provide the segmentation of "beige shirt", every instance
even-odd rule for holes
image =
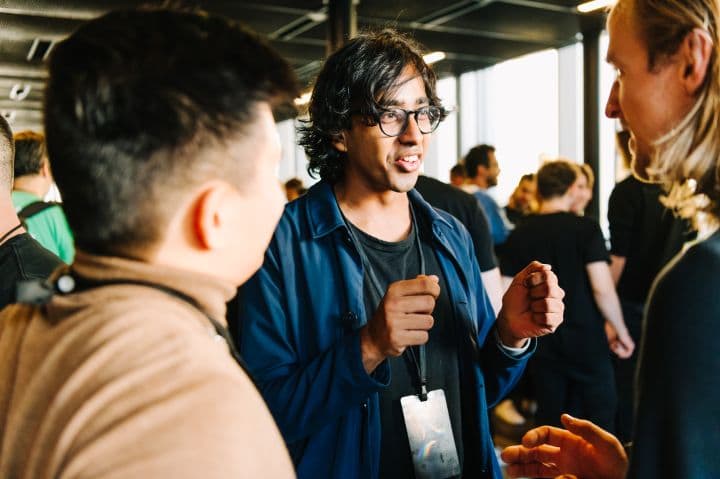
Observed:
[[[292,466],[280,434],[254,385],[229,354],[227,344],[218,336],[206,316],[185,301],[157,289],[124,283],[91,289],[68,295],[56,295],[46,307],[12,306],[0,313],[0,477],[5,479],[84,478],[294,478]],[[116,258],[99,258],[79,253],[73,268],[78,275],[95,280],[124,279],[148,281],[169,287],[192,297],[208,315],[225,324],[225,304],[235,292],[233,286],[202,275]]]

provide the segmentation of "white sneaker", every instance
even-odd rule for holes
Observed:
[[[494,411],[495,415],[503,421],[509,424],[516,426],[522,425],[526,422],[525,418],[518,412],[513,403],[511,399],[505,399],[495,407]]]

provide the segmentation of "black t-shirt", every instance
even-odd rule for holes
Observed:
[[[434,325],[430,332],[430,338],[426,346],[428,391],[443,389],[447,400],[451,423],[459,459],[462,465],[462,431],[458,347],[453,314],[447,291],[447,286],[431,243],[432,239],[429,227],[419,218],[420,242],[425,262],[425,274],[434,274],[440,278],[440,295],[433,310]],[[382,437],[379,478],[413,478],[414,473],[411,455],[400,402],[401,397],[418,393],[418,372],[407,351],[399,358],[388,358],[391,374],[390,386],[380,394],[380,412]],[[391,283],[401,280],[413,279],[420,273],[420,254],[417,247],[416,236],[418,228],[413,228],[408,238],[399,242],[386,242],[366,234],[348,222],[353,234],[358,240],[379,281],[383,295]],[[364,282],[364,296],[368,315],[373,314],[382,298],[365,274]]]
[[[16,284],[19,281],[35,279],[46,279],[56,267],[64,264],[58,257],[43,247],[28,234],[24,233],[11,238],[0,246],[0,295],[0,309],[14,302],[15,298]]]
[[[621,299],[644,303],[654,279],[665,264],[681,250],[683,244],[694,236],[691,226],[688,222],[677,217],[660,203],[659,198],[662,193],[661,186],[643,183],[631,176],[616,185],[609,199],[608,215],[612,255],[626,257],[625,265],[617,287],[618,293]]]
[[[587,217],[580,217],[570,213],[561,213],[530,215],[511,233],[505,246],[505,253],[501,259],[501,270],[504,276],[513,276],[523,269],[530,261],[535,260],[550,264],[566,294],[564,300],[565,308],[564,321],[554,334],[540,338],[536,355],[562,361],[566,364],[578,364],[585,368],[592,367],[592,356],[600,354],[608,354],[607,340],[604,331],[604,321],[595,303],[586,267],[588,263],[610,260],[598,222]]]
[[[487,217],[474,196],[452,186],[435,179],[420,175],[414,188],[433,206],[443,210],[457,218],[469,231],[474,247],[480,270],[486,272],[498,266],[493,249],[493,243],[490,228]]]

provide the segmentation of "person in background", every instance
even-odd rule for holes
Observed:
[[[570,211],[578,215],[584,215],[585,210],[592,199],[593,195],[593,189],[595,180],[593,171],[590,165],[585,163],[577,164],[580,173],[577,177],[576,184],[573,185],[574,199]]]
[[[522,446],[511,446],[502,453],[512,477],[572,475],[586,479],[659,478],[720,478],[720,416],[717,412],[720,401],[720,357],[716,349],[720,302],[718,274],[720,270],[720,232],[715,232],[677,256],[655,278],[646,307],[636,386],[636,414],[629,458],[618,439],[590,422],[563,415],[564,430],[545,426],[526,433]],[[608,16],[609,45],[606,59],[619,71],[607,101],[606,116],[620,119],[631,133],[630,148],[633,154],[633,172],[642,180],[663,183],[667,192],[666,207],[714,228],[720,223],[720,76],[720,4],[715,0],[671,0],[659,3],[646,0],[618,0]]]
[[[458,163],[451,168],[450,173],[450,184],[455,187],[460,188],[465,184],[466,180],[466,174],[464,164]]]
[[[500,171],[493,146],[482,144],[471,149],[463,160],[466,170],[467,182],[463,188],[466,192],[473,194],[478,200],[489,220],[493,239],[493,243],[496,248],[504,243],[512,227],[506,217],[504,212],[487,190],[497,185],[498,178]]]
[[[225,306],[240,284],[258,269],[285,202],[275,174],[282,154],[271,107],[289,104],[299,93],[291,67],[252,32],[224,18],[203,14],[149,8],[111,12],[82,24],[74,33],[54,46],[49,59],[44,114],[48,151],[78,249],[73,265],[54,272],[49,282],[37,281],[0,315],[0,478],[220,478],[235,477],[294,478],[292,463],[271,416],[236,352],[230,349],[225,327]]]
[[[537,353],[530,362],[529,369],[538,406],[535,419],[542,424],[559,424],[560,415],[564,412],[586,415],[610,430],[614,427],[617,400],[610,351],[621,357],[628,357],[635,347],[624,323],[619,301],[610,274],[608,254],[599,224],[590,218],[577,216],[570,211],[575,197],[574,185],[581,174],[577,165],[568,161],[558,160],[545,163],[537,172],[537,186],[539,205],[538,214],[530,216],[513,230],[504,248],[504,254],[501,258],[501,270],[506,277],[517,274],[526,258],[536,258],[552,266],[565,293],[565,320],[554,335],[540,338]]]
[[[43,201],[53,184],[53,179],[46,149],[44,135],[31,131],[24,131],[14,135],[15,144],[14,183],[12,195],[13,203],[29,234],[43,246],[69,264],[73,261],[75,252],[73,236],[62,208],[60,204]]]
[[[504,289],[498,264],[494,254],[491,234],[487,218],[474,196],[438,180],[420,174],[414,187],[428,203],[453,215],[463,224],[470,234],[481,273],[482,281],[496,313],[500,311]]]
[[[18,217],[11,199],[11,194],[13,179],[14,144],[11,129],[4,117],[0,114],[0,279],[0,310],[15,301],[17,282],[38,279],[46,279],[62,262],[59,258],[43,247],[26,232]]]
[[[284,186],[286,197],[288,202],[295,200],[307,191],[302,181],[298,178],[292,178],[285,182]]]
[[[536,181],[534,172],[522,176],[511,196],[505,209],[506,216],[513,225],[516,225],[527,216],[537,211],[538,205],[536,195]]]
[[[615,186],[609,198],[608,215],[611,249],[611,271],[621,303],[626,324],[634,341],[639,344],[642,328],[643,311],[653,281],[661,270],[682,248],[684,244],[695,238],[695,232],[690,222],[677,216],[660,202],[663,194],[660,185],[641,181],[632,174]],[[636,350],[629,359],[614,361],[618,394],[618,409],[617,436],[622,441],[628,441],[632,438],[634,383],[638,355]],[[630,134],[626,129],[618,132],[616,138],[618,148],[626,167],[630,168],[632,160],[628,145]]]
[[[317,79],[309,106],[309,120],[300,131],[300,141],[310,160],[309,170],[322,178],[306,195],[287,205],[260,270],[240,292],[239,346],[286,440],[300,478],[407,478],[428,468],[438,477],[501,477],[489,429],[488,407],[501,399],[519,377],[539,335],[550,334],[562,320],[562,293],[550,268],[534,261],[515,277],[497,317],[482,283],[473,245],[467,230],[451,215],[430,206],[414,188],[433,132],[446,114],[436,93],[436,77],[414,42],[390,29],[355,37],[328,58]],[[443,443],[417,454],[428,434]]]

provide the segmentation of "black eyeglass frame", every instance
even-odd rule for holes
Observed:
[[[411,114],[412,114],[420,132],[423,134],[429,134],[435,131],[448,113],[441,106],[429,105],[415,110],[408,110],[400,108],[383,108],[376,116],[375,121],[384,135],[390,137],[396,137],[405,133],[409,125],[409,121]],[[389,134],[384,130],[381,118],[382,115],[387,112],[395,112],[400,111],[406,115],[402,126],[397,134]],[[426,111],[428,112],[428,118],[430,110],[437,110],[437,122],[433,126],[431,122],[431,129],[428,131],[423,131],[418,120],[418,116],[421,112]]]

